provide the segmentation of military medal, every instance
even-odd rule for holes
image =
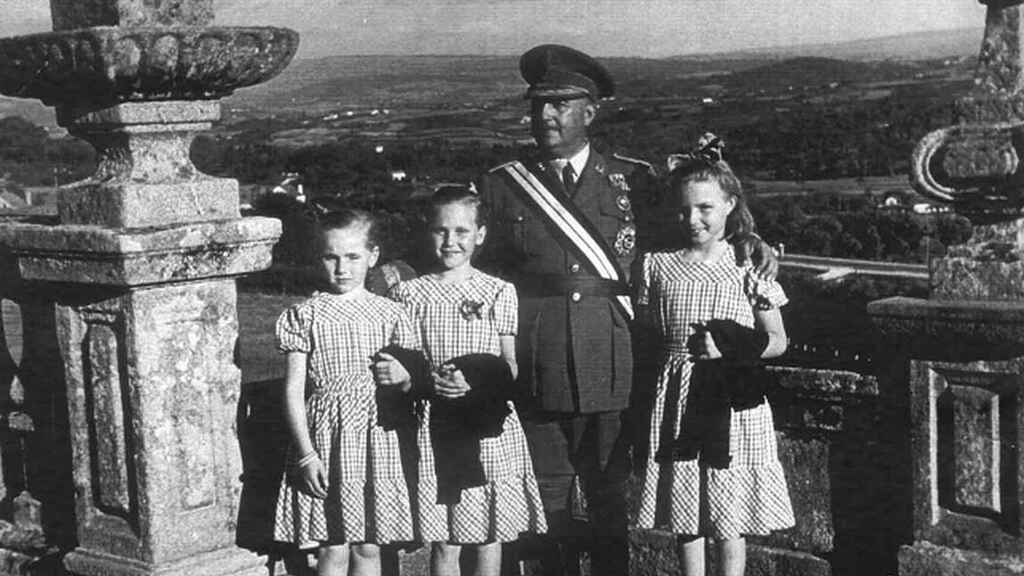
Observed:
[[[608,175],[608,178],[611,184],[623,192],[629,192],[631,189],[626,180],[624,174],[620,173],[613,173]]]
[[[620,194],[616,199],[616,204],[619,209],[624,212],[629,212],[631,209],[631,202],[629,198],[626,194]]]
[[[633,252],[636,242],[636,229],[632,224],[628,224],[619,229],[614,244],[614,249],[619,256],[628,256]]]

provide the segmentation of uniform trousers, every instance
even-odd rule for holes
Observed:
[[[630,472],[629,442],[623,432],[622,413],[617,411],[581,414],[573,413],[531,412],[524,416],[522,424],[529,445],[548,522],[549,534],[562,545],[563,563],[566,552],[563,548],[579,546],[589,551],[593,576],[628,574],[627,509],[625,491]],[[574,521],[574,508],[579,512],[585,506],[589,527]],[[586,504],[578,502],[575,488],[580,488]]]

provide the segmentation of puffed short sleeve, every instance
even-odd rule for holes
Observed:
[[[515,287],[512,284],[505,282],[498,291],[493,309],[495,328],[499,335],[515,335],[518,331],[518,299]]]
[[[421,348],[419,333],[416,328],[411,317],[405,309],[399,309],[395,316],[395,321],[390,343],[404,348],[417,350]]]
[[[652,257],[650,253],[641,255],[640,268],[640,273],[636,283],[636,302],[638,306],[645,306],[649,305],[650,295]]]
[[[312,350],[311,341],[311,335],[313,308],[307,301],[290,307],[281,314],[277,320],[275,330],[278,348],[282,352],[297,352],[308,353]]]
[[[744,282],[744,288],[746,296],[755,310],[766,310],[774,308],[778,308],[788,303],[788,299],[781,285],[775,280],[767,280],[758,277],[752,269],[748,269],[745,275]]]

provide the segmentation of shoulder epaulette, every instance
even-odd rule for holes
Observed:
[[[507,167],[517,163],[519,160],[514,160],[499,165],[492,168],[487,172],[493,173],[506,168]]]
[[[613,153],[613,157],[617,159],[625,162],[642,166],[646,167],[652,174],[656,173],[654,166],[650,163],[643,160],[625,156],[617,153]]]

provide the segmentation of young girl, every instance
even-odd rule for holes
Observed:
[[[288,355],[284,402],[285,418],[292,440],[288,472],[277,502],[275,539],[301,545],[318,543],[318,575],[347,576],[351,559],[351,575],[375,575],[380,573],[379,544],[414,539],[409,495],[401,463],[397,430],[381,427],[375,397],[378,386],[409,388],[409,375],[400,363],[378,352],[390,343],[407,348],[419,348],[418,336],[405,311],[391,300],[370,294],[363,286],[369,268],[376,263],[379,252],[374,220],[368,213],[356,210],[343,210],[321,218],[320,257],[328,290],[286,310],[279,318],[276,329],[280,349]],[[378,359],[370,370],[372,356]]]
[[[458,574],[460,553],[465,550],[474,575],[499,575],[501,560],[501,543],[518,539],[522,532],[546,532],[544,514],[523,430],[508,398],[510,390],[501,391],[500,414],[495,418],[494,435],[481,437],[471,460],[456,466],[450,461],[465,422],[464,417],[442,418],[454,399],[470,399],[473,394],[481,394],[487,382],[473,382],[467,367],[475,363],[458,364],[460,360],[482,354],[498,364],[499,371],[490,370],[492,386],[499,380],[510,386],[517,370],[514,340],[518,322],[516,292],[512,285],[474,269],[470,260],[486,236],[486,209],[474,192],[464,187],[444,187],[431,198],[428,227],[436,263],[430,273],[395,286],[391,295],[406,306],[417,324],[427,360],[435,370],[433,397],[427,404],[417,439],[420,451],[417,511],[419,538],[432,542],[431,573],[435,576]],[[454,487],[443,484],[452,482],[452,469],[472,465],[483,469],[478,481]],[[504,372],[505,379],[493,379]]]
[[[704,536],[715,540],[720,552],[719,573],[742,576],[745,565],[745,534],[763,534],[794,525],[794,520],[782,468],[778,459],[771,411],[763,396],[763,368],[756,370],[761,358],[777,357],[785,351],[787,340],[779,309],[788,300],[776,281],[759,279],[749,265],[738,265],[728,238],[751,233],[754,225],[737,178],[721,156],[722,143],[712,135],[705,135],[696,152],[678,158],[670,176],[670,192],[674,196],[684,247],[676,252],[648,254],[642,261],[637,300],[641,318],[653,331],[662,348],[650,425],[649,450],[643,478],[638,524],[642,527],[666,526],[680,536],[680,550],[687,576],[704,576]]]

